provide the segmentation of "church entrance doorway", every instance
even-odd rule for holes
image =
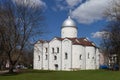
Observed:
[[[58,70],[58,64],[53,65],[55,66],[55,70]]]

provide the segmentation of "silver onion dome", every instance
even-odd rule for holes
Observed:
[[[69,15],[68,18],[63,22],[62,27],[62,28],[65,27],[75,27],[76,29],[76,24],[75,23],[71,18]]]

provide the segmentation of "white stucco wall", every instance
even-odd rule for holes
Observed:
[[[95,54],[96,50],[95,52],[95,47],[91,46],[86,46],[86,69],[95,69],[95,56],[96,58]]]
[[[71,58],[72,54],[72,42],[68,39],[64,39],[62,42],[62,70],[71,70],[72,66],[72,56]],[[67,52],[67,59],[65,59],[65,55]]]
[[[72,45],[72,55],[73,65],[72,63],[73,69],[81,69],[79,70],[84,69],[85,69],[85,50],[83,46],[81,45]],[[81,59],[80,57],[81,54]]]
[[[98,48],[96,48],[96,69],[99,69],[100,63],[100,52]]]
[[[49,46],[49,70],[61,70],[61,41],[56,39],[52,39],[54,40],[50,41]],[[57,53],[57,48],[59,48],[59,53]],[[56,69],[55,65],[58,65],[58,69]],[[57,59],[55,61],[54,58],[56,55]],[[54,48],[54,52],[53,54],[52,48]]]
[[[49,42],[50,43],[46,42],[42,43],[39,42],[34,45],[34,69],[52,70],[69,70],[67,71],[77,69],[77,70],[98,69],[99,67],[99,62],[100,60],[99,55],[100,53],[98,49],[92,46],[85,46],[87,47],[80,45],[72,45],[72,41],[66,38],[67,39],[61,40],[63,41],[56,39],[58,38],[54,38],[54,39]],[[65,59],[65,53],[67,53],[67,59]],[[58,57],[56,58],[58,59],[54,60],[54,56]],[[54,52],[53,54],[52,48],[54,48]],[[57,48],[59,48],[59,52],[57,52]],[[56,68],[55,64],[56,65],[57,63],[58,67]],[[46,61],[46,54],[47,56],[48,54],[47,58],[48,57]],[[46,53],[46,47],[48,51]],[[89,54],[89,59],[88,56],[88,52]],[[81,58],[80,60],[80,56],[81,54]],[[39,61],[39,57],[40,55],[40,59]]]
[[[49,46],[48,42],[44,42],[46,43],[43,43],[43,67],[41,67],[45,70],[48,70],[48,60],[49,58],[48,57],[49,53],[48,55],[49,50]],[[46,49],[47,47],[47,51],[46,53]],[[46,58],[47,56],[47,60]]]
[[[69,38],[73,38],[77,37],[77,29],[73,27],[65,27],[61,29],[61,37],[63,38],[68,37]]]
[[[42,54],[43,56],[42,52],[43,52],[42,48],[43,44],[39,42],[38,43],[34,45],[34,51],[33,64],[33,68],[36,69],[42,69],[43,61],[43,59]]]

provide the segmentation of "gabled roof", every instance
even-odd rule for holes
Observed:
[[[56,39],[60,40],[60,41],[64,40],[64,38],[56,37]]]
[[[43,40],[39,40],[40,43],[44,43],[46,41]]]
[[[38,43],[43,43],[48,42],[49,44],[49,41],[45,40],[39,40],[35,42],[34,45]]]
[[[95,44],[92,44],[94,43],[90,41],[86,38],[80,38],[78,39],[83,46],[94,46],[95,48]]]
[[[71,43],[74,45],[79,45],[88,46],[92,46],[96,47],[96,45],[92,42],[90,41],[86,38],[64,38],[56,37],[53,39],[57,38],[55,39],[62,41],[65,39],[68,39],[73,42]],[[49,44],[50,41],[39,40],[40,43],[43,43],[48,42]],[[36,44],[36,43],[35,42],[35,44]]]
[[[94,46],[95,48],[95,44],[87,39],[85,38],[70,38],[72,39],[68,38],[72,41],[73,45],[77,45],[90,46]]]

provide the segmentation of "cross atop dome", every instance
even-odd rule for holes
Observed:
[[[71,16],[68,16],[68,19],[71,19]]]
[[[71,12],[72,12],[70,8],[68,15],[68,19],[71,19]]]
[[[68,15],[68,19],[71,19],[71,15],[72,11],[70,8]]]
[[[64,22],[63,21],[62,28],[65,27],[75,27],[76,29],[76,23],[74,22],[75,21],[71,19],[71,12],[72,12],[70,8],[69,12],[68,17]]]

